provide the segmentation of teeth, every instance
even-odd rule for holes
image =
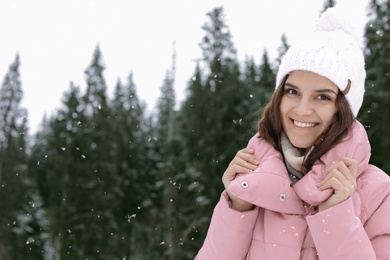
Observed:
[[[294,124],[299,127],[303,128],[307,128],[315,126],[315,123],[306,123],[302,122],[294,121]]]

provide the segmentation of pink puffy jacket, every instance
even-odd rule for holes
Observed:
[[[315,259],[338,260],[357,260],[390,259],[390,177],[378,168],[368,163],[370,156],[370,147],[365,129],[357,120],[350,134],[340,143],[317,161],[310,172],[292,186],[280,153],[264,140],[255,135],[249,142],[248,147],[255,150],[255,157],[260,163],[258,168],[251,173],[238,176],[228,187],[228,190],[240,198],[256,205],[255,209],[247,212],[239,212],[229,208],[229,201],[226,191],[222,193],[221,198],[215,208],[204,244],[194,259],[199,260],[250,260]],[[315,184],[324,178],[325,167],[345,156],[357,160],[359,164],[356,191],[348,200],[321,212],[315,212],[314,208],[331,195],[331,190],[319,191]]]

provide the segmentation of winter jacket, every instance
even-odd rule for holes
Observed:
[[[195,258],[197,260],[244,260],[293,260],[298,259],[355,260],[390,259],[390,177],[377,167],[369,164],[370,147],[365,129],[357,120],[349,135],[317,161],[309,172],[295,184],[291,183],[281,154],[263,139],[256,135],[248,142],[248,147],[254,149],[256,159],[260,162],[258,168],[251,173],[240,175],[226,188],[234,195],[255,205],[254,210],[242,212],[231,209],[229,199],[225,190],[221,195],[220,201],[215,207],[206,238],[202,247]],[[350,198],[343,202],[320,212],[316,212],[316,206],[327,199],[332,194],[332,190],[320,191],[315,185],[325,177],[324,171],[327,167],[344,156],[358,160],[357,189]]]

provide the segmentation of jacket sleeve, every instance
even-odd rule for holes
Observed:
[[[197,260],[213,260],[217,259],[232,260],[246,259],[245,258],[249,250],[252,239],[253,232],[258,213],[258,208],[245,212],[240,212],[230,208],[228,196],[225,190],[221,196],[220,200],[214,209],[209,228],[203,245],[195,258]]]
[[[348,200],[316,214],[307,216],[306,219],[320,260],[344,259],[363,260],[376,260],[376,253],[372,243],[361,221],[355,214],[352,198],[349,198]],[[389,237],[385,238],[383,236],[383,240],[376,243],[376,247],[386,247],[385,244],[389,245]]]
[[[390,199],[390,195],[387,195],[384,200],[367,221],[365,224],[365,228],[370,239],[373,247],[375,251],[377,259],[383,260],[390,259]]]

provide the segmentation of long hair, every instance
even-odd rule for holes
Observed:
[[[311,146],[315,146],[314,147],[309,154],[306,150],[305,159],[301,170],[304,174],[310,171],[315,162],[324,154],[331,149],[345,137],[351,129],[355,119],[348,103],[343,93],[339,90],[336,100],[337,111],[334,116],[334,120],[323,134],[317,138]],[[284,85],[288,77],[288,74],[282,81],[279,87],[273,94],[271,98],[265,107],[257,125],[257,129],[260,136],[271,144],[272,144],[275,149],[282,153],[281,140],[281,134],[283,130],[282,125],[280,106],[282,98],[284,94]]]

